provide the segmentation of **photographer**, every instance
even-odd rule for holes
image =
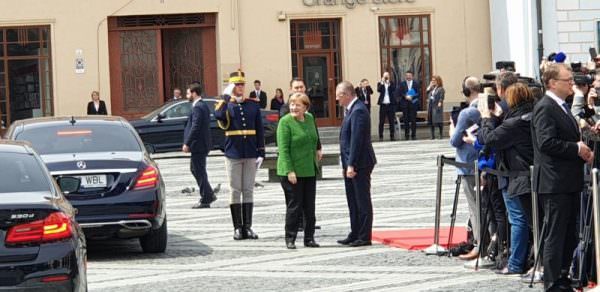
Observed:
[[[380,141],[383,141],[383,136],[385,120],[387,120],[389,124],[390,138],[391,142],[395,140],[394,136],[395,130],[395,110],[397,102],[394,96],[395,88],[394,82],[391,80],[389,72],[384,72],[382,79],[378,82],[377,87],[377,91],[379,92],[379,96],[377,104],[380,106],[379,115],[379,125],[378,129],[379,137]]]
[[[482,116],[482,128],[478,134],[486,145],[494,148],[498,153],[497,165],[499,170],[516,171],[528,171],[530,166],[533,162],[533,149],[530,128],[534,98],[527,86],[521,83],[517,83],[508,87],[505,100],[510,110],[506,114],[504,120],[500,119],[501,110],[491,111],[492,106],[484,105],[478,106]],[[503,189],[504,202],[508,211],[509,221],[511,225],[511,234],[510,255],[507,266],[496,273],[505,275],[512,274],[520,274],[524,272],[528,252],[529,228],[531,217],[531,188],[529,176],[508,177],[508,186]]]
[[[571,112],[582,129],[589,129],[597,133],[600,129],[600,107],[596,106],[598,95],[597,89],[594,87],[600,87],[600,86],[593,86],[597,83],[600,83],[593,80],[591,76],[578,73],[574,73],[574,79],[575,85],[573,85],[573,102],[571,108]]]
[[[467,98],[469,106],[460,111],[455,125],[451,120],[449,135],[451,144],[456,150],[456,162],[471,164],[478,158],[478,151],[469,143],[465,141],[468,137],[466,132],[474,125],[478,124],[480,120],[480,114],[476,107],[479,93],[479,79],[475,77],[467,77],[462,85],[464,94]],[[460,176],[463,183],[463,188],[467,201],[469,209],[471,223],[474,235],[479,234],[479,211],[476,204],[475,182],[474,171],[472,168],[457,168],[457,174]],[[475,247],[467,254],[458,256],[461,260],[471,260],[477,258],[479,254],[479,248],[475,242]]]

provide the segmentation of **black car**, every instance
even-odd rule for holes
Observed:
[[[43,162],[33,149],[24,142],[0,141],[0,290],[17,291],[87,291],[86,268],[86,242],[82,230],[75,220],[76,211],[66,199],[55,181],[53,180]],[[76,189],[79,183],[79,179],[66,179],[60,182],[65,192]]]
[[[167,245],[167,222],[165,206],[165,186],[157,166],[147,153],[135,130],[125,119],[118,117],[97,117],[40,118],[16,121],[12,124],[7,133],[8,139],[29,141],[42,158],[53,177],[57,179],[68,177],[81,179],[81,183],[78,189],[65,196],[78,211],[76,218],[88,239],[131,238],[139,238],[143,251],[151,253],[164,252]]]
[[[184,129],[188,118],[191,113],[191,103],[186,100],[178,100],[169,102],[138,120],[134,120],[130,121],[142,140],[148,152],[153,153],[175,151],[180,151],[183,143]],[[217,122],[214,113],[215,105],[218,99],[204,98],[203,99],[211,110],[211,120],[210,124],[212,140],[214,149],[224,149],[224,131],[217,126]],[[278,111],[265,110],[261,110],[265,132],[265,144],[275,143],[275,137],[279,115]]]

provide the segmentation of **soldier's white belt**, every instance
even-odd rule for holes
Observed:
[[[256,130],[234,130],[230,131],[225,131],[225,136],[247,136],[256,135]]]

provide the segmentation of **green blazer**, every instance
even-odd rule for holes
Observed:
[[[279,120],[277,131],[278,159],[277,162],[277,174],[280,176],[286,176],[291,172],[295,172],[297,177],[313,177],[317,175],[317,163],[316,159],[317,137],[317,132],[313,116],[308,112],[304,114],[305,120],[301,122],[295,119],[291,114],[287,114]]]

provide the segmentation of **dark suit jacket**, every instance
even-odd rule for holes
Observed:
[[[259,100],[260,100],[259,102],[260,108],[265,109],[266,109],[267,103],[267,95],[265,91],[261,90],[260,92],[260,96],[258,96]],[[256,91],[254,90],[250,93],[249,97],[252,98],[256,98]]]
[[[398,90],[397,95],[399,99],[399,103],[401,107],[405,107],[406,106],[408,102],[405,98],[405,97],[407,93],[410,89],[408,86],[407,81],[402,81],[398,87]],[[413,80],[412,84],[412,88],[415,90],[416,94],[417,95],[413,97],[412,101],[412,105],[417,107],[413,107],[414,109],[418,109],[420,105],[421,95],[421,89],[420,84],[417,80]]]
[[[184,144],[187,145],[192,153],[198,153],[207,154],[212,148],[212,143],[210,129],[210,111],[207,104],[200,100],[193,107],[192,112],[189,117],[184,130]]]
[[[385,85],[380,82],[378,82],[377,87],[377,91],[379,92],[379,96],[377,104],[382,106],[385,95]],[[390,86],[388,87],[388,91],[391,105],[395,105],[397,104],[397,100],[394,94],[396,90],[395,84],[392,82],[390,82]]]
[[[340,132],[340,148],[342,165],[345,170],[348,166],[352,166],[356,169],[366,169],[374,167],[376,163],[376,159],[371,140],[370,115],[366,106],[362,103],[358,101],[352,105],[349,112],[344,118]]]
[[[97,111],[96,110],[95,106],[93,101],[90,101],[87,106],[87,114],[90,115],[107,115],[107,109],[104,101],[100,100],[99,103],[99,107]]]
[[[578,155],[578,149],[577,142],[580,141],[580,133],[575,120],[570,114],[565,113],[561,107],[550,96],[544,96],[535,106],[533,111],[532,132],[534,155],[534,186],[539,194],[548,194],[581,192],[583,185],[583,168],[584,162]]]
[[[367,107],[370,107],[371,105],[371,96],[373,93],[373,91],[370,85],[366,87],[366,94],[364,93],[362,88],[360,86],[355,88],[356,96],[357,94],[358,99],[364,103],[366,102],[364,101],[368,101]]]

